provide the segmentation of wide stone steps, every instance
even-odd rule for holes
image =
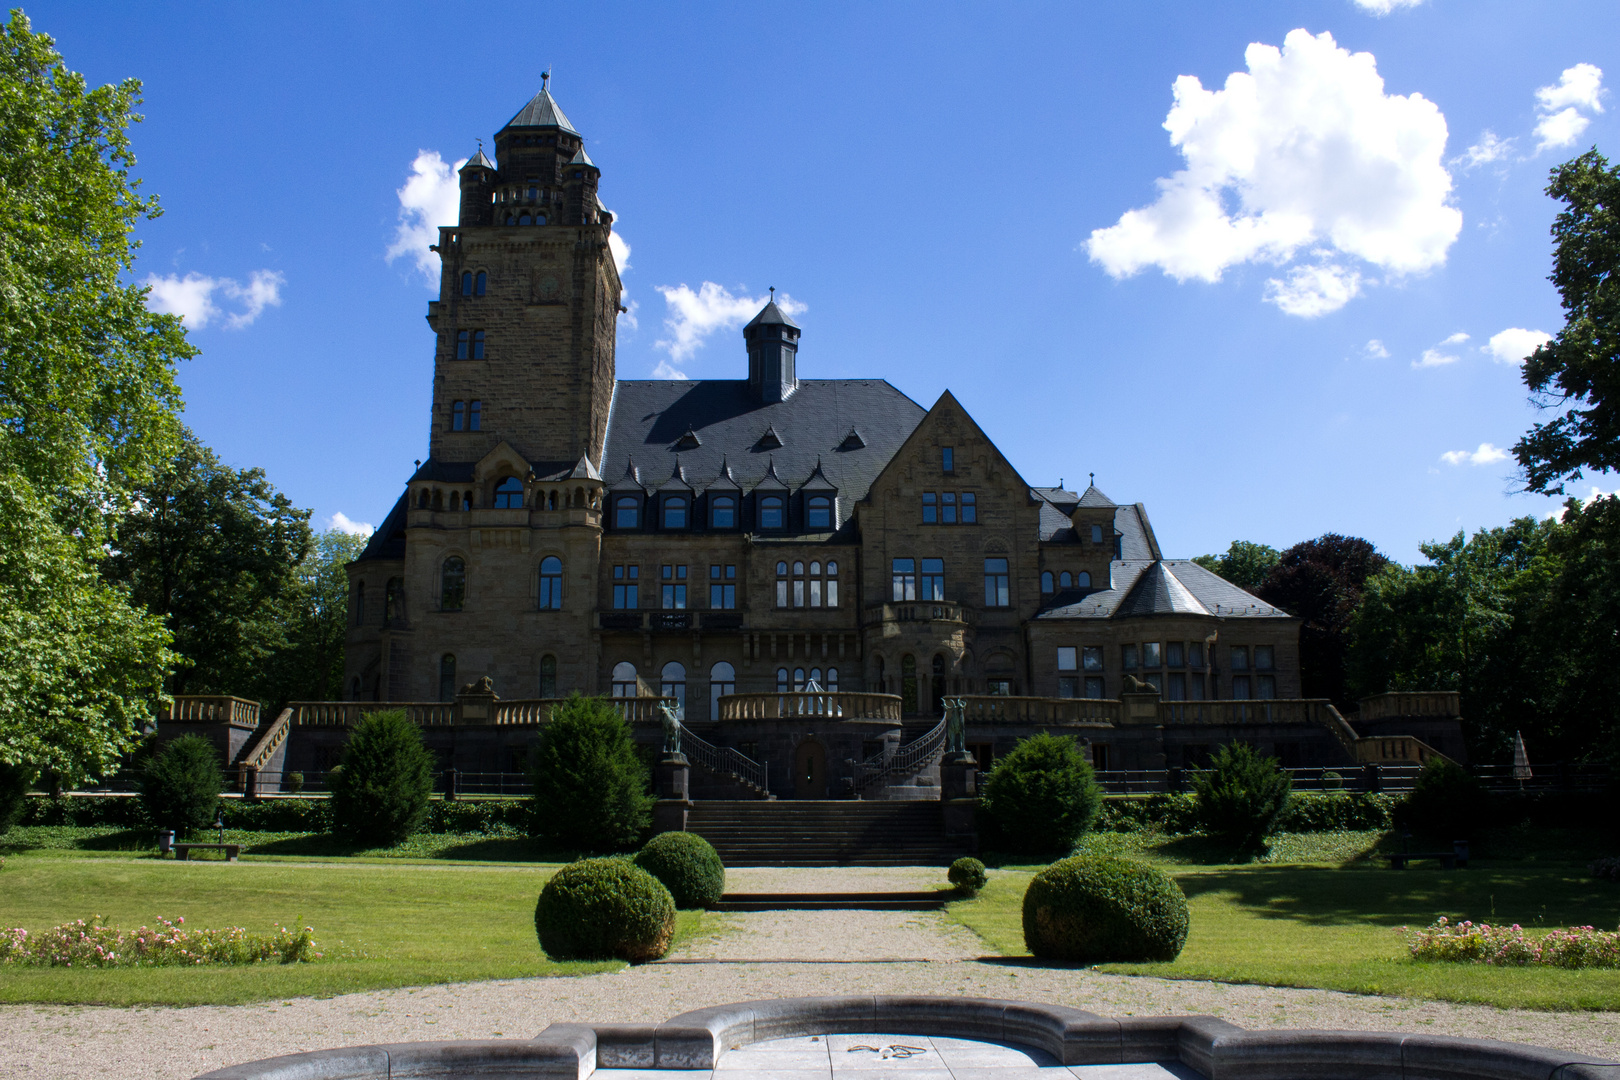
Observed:
[[[946,865],[967,852],[966,845],[945,836],[943,810],[939,803],[899,803],[848,801],[695,801],[688,817],[687,830],[710,840],[728,866]]]

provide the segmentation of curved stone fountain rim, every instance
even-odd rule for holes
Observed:
[[[1062,1006],[1011,1000],[947,996],[854,995],[750,1001],[690,1011],[659,1024],[552,1024],[532,1040],[465,1040],[367,1045],[282,1056],[215,1070],[195,1080],[394,1080],[461,1077],[586,1079],[598,1068],[711,1069],[724,1051],[766,1040],[820,1034],[883,1033],[977,1039],[1039,1048],[1065,1065],[1178,1062],[1213,1080],[1568,1080],[1618,1080],[1620,1063],[1518,1043],[1435,1035],[1323,1030],[1248,1030],[1211,1016],[1109,1017]]]

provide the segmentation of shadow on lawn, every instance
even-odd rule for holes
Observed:
[[[417,834],[396,847],[378,848],[354,842],[330,833],[291,836],[246,846],[244,852],[254,855],[308,857],[399,857],[447,860],[510,862],[567,862],[577,856],[548,850],[540,843],[527,837],[471,837],[450,843],[435,842],[435,834]]]

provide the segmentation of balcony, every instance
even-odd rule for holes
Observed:
[[[870,605],[866,608],[867,623],[892,622],[916,623],[925,622],[940,622],[966,626],[973,625],[973,610],[962,604],[946,601],[905,601],[905,602]]]
[[[719,698],[719,719],[722,724],[728,721],[785,719],[804,717],[840,719],[874,718],[899,722],[901,715],[901,698],[895,695],[854,692],[784,692],[760,694],[731,694]]]
[[[743,625],[743,613],[735,611],[697,611],[634,610],[630,611],[602,611],[598,613],[598,625],[601,630],[627,630],[682,631],[697,628],[716,631],[739,630]]]
[[[693,626],[694,616],[692,612],[684,611],[654,611],[649,613],[649,620],[650,628],[656,630],[687,630]]]

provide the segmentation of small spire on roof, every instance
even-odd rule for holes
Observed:
[[[1094,471],[1089,474],[1089,482],[1090,486],[1094,486],[1095,475]]]
[[[542,71],[542,90],[546,89],[551,75],[549,68]]]

